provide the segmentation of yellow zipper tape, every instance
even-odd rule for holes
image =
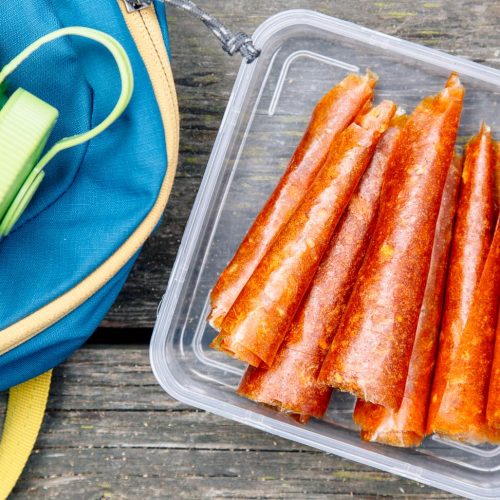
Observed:
[[[179,142],[179,116],[177,99],[172,71],[154,6],[136,12],[128,13],[122,1],[117,0],[128,28],[134,40],[148,72],[164,125],[168,159],[168,167],[157,200],[149,213],[128,239],[100,266],[77,285],[40,309],[12,325],[0,331],[0,355],[5,353],[30,339],[42,331],[46,329],[77,308],[107,283],[130,259],[140,248],[160,219],[170,195],[177,166]]]

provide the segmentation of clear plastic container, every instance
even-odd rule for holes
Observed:
[[[151,361],[156,377],[167,392],[181,401],[286,438],[452,492],[473,498],[500,498],[500,448],[457,445],[431,436],[419,449],[400,449],[361,441],[351,418],[354,400],[346,394],[335,394],[325,420],[314,420],[304,426],[287,417],[236,395],[234,391],[245,368],[242,364],[208,347],[216,332],[205,322],[209,309],[209,292],[278,180],[304,130],[314,105],[323,94],[349,72],[364,72],[367,66],[380,76],[375,99],[390,98],[409,111],[426,95],[436,93],[443,85],[451,70],[458,71],[467,91],[458,140],[460,146],[476,131],[484,118],[500,140],[500,75],[499,71],[310,11],[291,9],[265,21],[255,33],[255,43],[263,52],[254,65],[242,64],[201,186],[188,223],[159,313],[151,345]]]

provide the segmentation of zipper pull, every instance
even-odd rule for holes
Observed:
[[[210,15],[200,8],[192,0],[160,0],[161,2],[183,10],[202,21],[212,32],[218,38],[222,45],[222,49],[231,56],[238,52],[245,58],[248,64],[253,62],[260,55],[261,51],[254,46],[252,38],[241,31],[235,34],[216,18]],[[152,0],[124,0],[128,12],[133,12],[147,8],[152,4]]]
[[[152,4],[152,0],[124,0],[125,5],[127,12],[133,12],[141,10],[147,8]]]

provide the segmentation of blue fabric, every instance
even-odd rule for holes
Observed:
[[[79,25],[99,29],[112,35],[123,44],[131,60],[136,84],[132,100],[122,117],[104,133],[85,145],[63,152],[46,167],[46,176],[37,194],[25,213],[8,237],[0,241],[0,330],[23,318],[72,288],[108,258],[130,235],[152,208],[164,178],[167,161],[163,125],[148,75],[115,0],[104,0],[95,5],[85,0],[66,2],[38,0],[4,3],[0,17],[0,65],[5,64],[24,47],[42,35],[64,26]],[[74,37],[66,37],[44,47],[22,65],[8,81],[11,91],[21,86],[59,109],[60,117],[48,145],[60,138],[86,130],[100,122],[111,110],[119,94],[119,77],[111,56],[97,44]],[[113,302],[129,270],[130,264],[104,288],[76,311],[46,331],[0,358],[0,389],[25,380],[59,363],[90,335]],[[157,6],[163,34],[168,35],[162,7]]]
[[[38,375],[57,365],[66,359],[68,355],[81,346],[98,326],[102,319],[113,303],[122,287],[135,260],[136,255],[129,263],[102,288],[80,307],[53,326],[23,344],[0,357],[0,390],[6,389]]]

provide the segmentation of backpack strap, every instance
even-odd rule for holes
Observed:
[[[0,443],[0,500],[6,499],[14,487],[24,468],[33,448],[40,430],[47,402],[51,381],[52,369],[26,382],[11,388],[9,392],[9,398],[3,433]]]

